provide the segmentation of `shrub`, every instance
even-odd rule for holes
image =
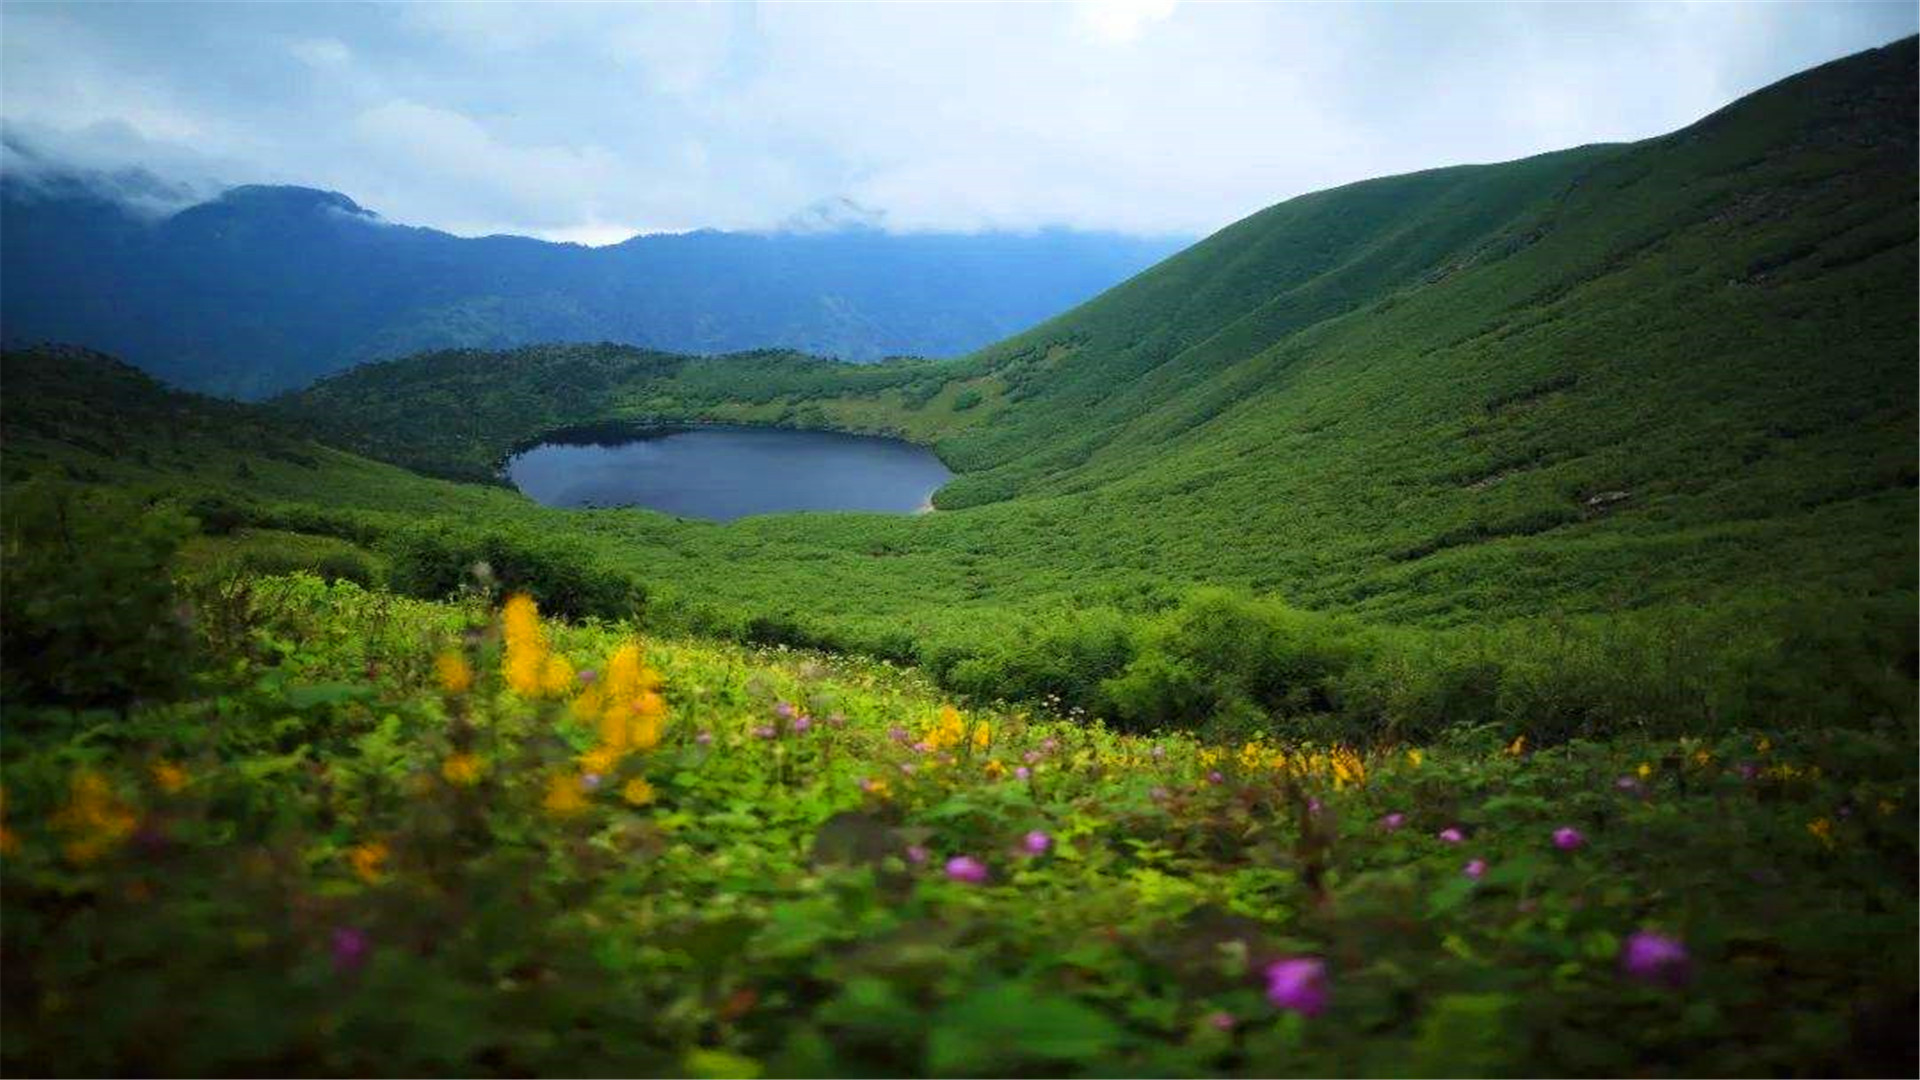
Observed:
[[[526,592],[546,611],[570,618],[635,618],[646,604],[645,588],[627,574],[603,564],[592,552],[577,545],[536,538],[512,531],[473,533],[446,529],[402,529],[389,534],[379,546],[390,561],[390,580],[395,590],[427,598],[443,598],[472,585],[476,568],[484,567],[491,583],[508,592]]]
[[[5,551],[0,571],[0,695],[7,703],[122,707],[137,698],[170,696],[182,687],[189,640],[183,620],[177,615],[169,562],[193,528],[190,520],[167,507],[143,510],[119,494],[81,490],[60,481],[40,479],[10,487],[3,530]]]

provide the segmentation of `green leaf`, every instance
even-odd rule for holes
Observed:
[[[1015,982],[980,989],[946,1007],[936,1016],[928,1048],[928,1071],[943,1075],[974,1075],[1012,1071],[1020,1063],[1038,1061],[1074,1061],[1087,1065],[1114,1047],[1122,1037],[1119,1028],[1108,1017],[1068,997],[1040,992]]]

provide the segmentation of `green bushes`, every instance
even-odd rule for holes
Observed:
[[[921,662],[950,690],[981,700],[1048,700],[1130,730],[1202,729],[1215,736],[1236,738],[1261,732],[1362,743],[1428,742],[1453,729],[1490,729],[1540,745],[1620,735],[1709,735],[1743,726],[1860,727],[1914,716],[1916,658],[1912,597],[1852,603],[1755,604],[1709,612],[1661,611],[1452,631],[1379,628],[1221,591],[1202,591],[1162,616],[1143,619],[1105,610],[1077,613],[1019,626],[970,651],[951,643],[922,650]]]
[[[80,489],[58,481],[38,479],[9,486],[3,528],[5,557],[0,560],[0,699],[11,705],[34,704],[122,707],[138,698],[170,696],[182,686],[188,640],[168,570],[173,553],[192,531],[190,520],[167,508],[145,509],[122,494]]]
[[[473,533],[444,528],[398,529],[381,540],[378,550],[390,560],[389,579],[396,591],[427,598],[449,597],[480,580],[508,592],[527,592],[543,610],[570,618],[636,618],[647,602],[645,587],[628,575],[607,565],[582,546],[514,532],[496,531]]]

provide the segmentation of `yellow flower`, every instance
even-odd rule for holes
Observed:
[[[1642,762],[1635,769],[1636,775],[1643,781],[1649,779],[1653,773],[1653,769],[1650,763]]]
[[[178,765],[162,759],[151,766],[150,771],[156,785],[164,794],[176,794],[187,786],[190,778],[186,771]]]
[[[1877,804],[1878,813],[1882,816],[1889,816],[1893,814],[1898,805],[1891,799],[1880,799]]]
[[[535,697],[540,694],[547,653],[545,634],[541,627],[536,603],[527,594],[514,594],[506,603],[503,610],[503,633],[506,645],[505,674],[509,687],[523,697]]]
[[[445,780],[453,785],[465,787],[478,783],[484,770],[483,764],[479,758],[469,752],[456,752],[448,757],[443,763],[441,773]]]
[[[593,774],[605,774],[614,771],[618,766],[623,755],[619,750],[602,745],[595,748],[582,755],[579,760],[583,772]]]
[[[347,853],[348,860],[356,875],[363,881],[369,884],[377,884],[384,877],[384,866],[390,855],[390,849],[385,842],[376,840],[361,844],[349,849]]]
[[[471,687],[473,680],[473,672],[465,657],[457,650],[450,649],[440,652],[435,660],[436,677],[443,689],[450,694],[463,694]]]
[[[557,818],[572,817],[585,811],[589,805],[585,795],[584,786],[581,776],[571,773],[558,773],[550,778],[542,803],[543,808],[548,814]]]
[[[1424,763],[1424,751],[1418,748],[1412,748],[1407,751],[1406,756],[1409,765],[1418,768]]]
[[[577,696],[571,704],[570,709],[574,718],[583,722],[598,722],[604,713],[605,697],[600,685],[590,685]]]
[[[1771,751],[1773,745],[1770,737],[1761,737],[1756,744],[1757,751],[1761,753],[1767,753]]]
[[[649,782],[643,778],[636,777],[628,781],[622,788],[622,797],[629,804],[636,807],[644,806],[653,802],[656,796],[655,790]]]
[[[540,673],[540,689],[547,696],[557,697],[565,694],[575,683],[575,669],[565,656],[553,652],[546,657]]]
[[[1704,767],[1710,764],[1712,760],[1712,755],[1704,749],[1700,749],[1695,752],[1693,756],[1693,761],[1697,766]]]
[[[64,849],[70,861],[80,864],[92,862],[121,842],[134,831],[138,819],[133,809],[119,798],[104,777],[93,771],[84,769],[75,773],[70,782],[69,801],[54,817],[54,825],[71,836]]]
[[[1527,742],[1525,734],[1521,734],[1514,739],[1506,748],[1505,753],[1510,756],[1519,756],[1524,753]]]
[[[1005,775],[1006,769],[1000,760],[996,758],[988,761],[982,769],[990,779],[998,779]]]
[[[1833,823],[1829,818],[1821,817],[1808,823],[1807,831],[1821,842],[1827,849],[1832,849],[1836,845],[1833,836]]]

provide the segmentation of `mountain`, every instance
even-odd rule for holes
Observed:
[[[898,354],[960,354],[1056,314],[1176,250],[1184,241],[1056,230],[1027,234],[894,234],[858,224],[848,207],[821,207],[792,232],[646,235],[601,249],[501,235],[474,239],[390,223],[341,194],[296,187],[246,186],[159,218],[122,200],[124,186],[59,176],[0,181],[0,325],[8,342],[67,341],[112,351],[180,386],[243,397],[263,397],[366,360],[449,346],[504,347],[537,341],[611,341],[699,354],[784,346],[861,362]]]
[[[605,350],[443,354],[356,368],[284,402],[345,447],[440,474],[483,478],[511,447],[555,426],[607,419],[719,419],[895,432],[932,444],[957,474],[928,520],[842,523],[797,519],[734,526],[785,546],[846,546],[848,532],[895,557],[813,565],[815,576],[843,575],[805,603],[812,618],[891,612],[897,566],[917,566],[913,595],[987,605],[1152,606],[1194,584],[1230,585],[1390,620],[1454,623],[1814,591],[1859,598],[1913,589],[1915,578],[1915,45],[1912,39],[1793,76],[1664,138],[1374,180],[1287,201],[1244,220],[1074,310],[964,359],[852,369],[777,356],[723,368]]]

